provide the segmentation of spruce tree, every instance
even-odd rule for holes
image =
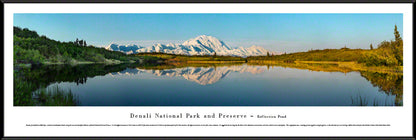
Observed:
[[[402,67],[403,63],[403,41],[400,35],[400,34],[397,29],[397,25],[395,25],[394,33],[395,37],[395,40],[393,44],[392,43],[393,51],[393,52],[400,66],[401,65]]]
[[[395,37],[395,39],[396,43],[397,43],[403,39],[401,37],[400,34],[397,29],[397,25],[395,25],[394,33]],[[399,45],[398,43],[397,45]]]

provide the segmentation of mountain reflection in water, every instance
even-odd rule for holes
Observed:
[[[215,105],[234,106],[366,106],[403,106],[403,73],[382,73],[366,71],[355,71],[335,65],[307,64],[298,64],[286,63],[270,65],[264,64],[241,63],[239,64],[185,64],[151,65],[120,64],[116,65],[93,64],[89,65],[45,65],[19,69],[15,70],[15,88],[21,88],[19,93],[14,92],[14,105],[47,105],[53,101],[57,105],[63,104],[53,98],[40,98],[42,94],[34,96],[34,92],[44,89],[50,89],[59,88],[64,90],[68,89],[73,97],[78,97],[74,105],[91,106],[125,105],[132,106],[196,105],[209,106]],[[59,95],[63,99],[67,100],[67,96]],[[202,85],[195,87],[195,83]]]
[[[125,70],[118,72],[113,72],[109,74],[113,76],[122,75],[136,75],[142,73],[149,73],[158,76],[181,77],[185,78],[187,80],[195,82],[201,85],[204,85],[213,84],[219,81],[227,76],[232,72],[247,73],[256,74],[263,73],[266,69],[266,68],[259,66],[237,66],[233,65],[235,66],[215,67],[195,67],[177,68],[173,69],[155,70],[149,70],[137,68],[134,69],[128,68]]]

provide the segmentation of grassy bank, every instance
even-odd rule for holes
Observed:
[[[298,68],[303,69],[307,69],[319,71],[325,71],[329,72],[338,71],[342,72],[359,71],[379,72],[380,73],[402,73],[403,71],[403,67],[401,66],[368,66],[364,64],[355,62],[347,62],[325,61],[295,61],[291,63],[283,62],[284,61],[268,60],[250,60],[249,59],[248,64],[253,65],[270,65],[288,67]]]
[[[340,67],[348,68],[355,71],[366,71],[384,73],[402,73],[403,71],[403,66],[369,66],[363,63],[353,62],[340,62],[322,61],[296,61],[296,63],[316,64],[335,64],[339,66]]]
[[[199,63],[197,62],[206,63],[226,63],[224,62],[226,61],[233,62],[245,62],[246,60],[245,58],[233,56],[225,56],[205,55],[191,55],[193,56],[183,55],[172,54],[162,53],[140,53],[136,54],[133,55],[137,56],[148,56],[155,57],[163,59],[168,62],[184,62]],[[213,61],[218,61],[216,62]],[[221,61],[225,61],[222,62]]]
[[[79,104],[80,103],[78,97],[71,92],[71,90],[64,90],[57,86],[56,86],[48,89],[44,88],[38,90],[33,93],[34,105],[47,106],[75,106]]]
[[[304,64],[317,64],[321,65],[325,64],[329,64],[333,65],[329,71],[340,71],[344,72],[355,71],[366,71],[386,73],[402,73],[403,69],[403,66],[397,65],[370,65],[366,63],[361,62],[366,53],[370,53],[379,52],[382,48],[378,50],[344,49],[320,50],[316,50],[311,52],[307,52],[274,56],[260,56],[244,58],[239,57],[221,56],[193,56],[179,55],[160,53],[150,53],[136,54],[136,56],[148,56],[157,57],[164,60],[166,64],[177,65],[202,64],[241,63],[247,63],[251,65],[271,65],[291,67],[300,68],[304,68],[315,69],[317,68],[310,68],[311,65],[301,65]],[[326,70],[328,71],[329,66],[326,66]],[[324,57],[326,56],[336,56],[334,57]],[[314,58],[321,58],[319,59],[312,59]],[[293,58],[299,58],[297,59],[291,59]]]
[[[14,78],[14,95],[13,93],[14,98],[13,98],[15,107],[16,106],[48,106],[74,106],[79,104],[78,97],[73,94],[70,90],[67,91],[62,89],[57,86],[50,89],[46,89],[45,86],[47,85],[40,86],[39,83],[32,82],[20,76],[15,71]],[[38,88],[41,87],[40,89]]]
[[[276,63],[285,62],[294,63],[292,62],[323,63],[331,63],[333,62],[342,66],[351,68],[357,70],[389,71],[394,71],[398,72],[402,71],[403,63],[403,41],[398,31],[397,30],[397,26],[395,26],[394,33],[395,40],[383,41],[378,44],[377,48],[373,48],[372,44],[369,44],[369,49],[350,49],[345,46],[340,49],[332,49],[314,50],[312,49],[306,52],[297,52],[288,54],[267,56],[258,56],[248,57],[246,61],[253,62],[257,62],[261,61],[265,63],[273,63],[269,61],[276,61]],[[345,63],[339,63],[341,62],[347,62]]]
[[[136,61],[123,61],[112,59],[106,59],[102,62],[98,62],[88,61],[82,61],[72,60],[67,63],[63,62],[53,62],[49,61],[41,62],[43,64],[48,65],[65,64],[77,65],[82,64],[114,64],[129,63],[133,63]]]
[[[244,63],[247,61],[185,61],[188,63]]]

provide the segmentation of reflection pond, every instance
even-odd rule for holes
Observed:
[[[44,105],[61,106],[65,105],[76,106],[403,106],[403,75],[399,73],[383,73],[359,71],[353,71],[330,64],[282,64],[266,65],[245,63],[243,64],[184,64],[147,66],[130,64],[108,65],[95,64],[87,65],[46,65],[15,69],[14,78],[14,106],[37,105]]]

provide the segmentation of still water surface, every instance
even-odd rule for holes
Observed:
[[[176,68],[151,68],[129,67],[123,68],[91,76],[84,76],[81,81],[56,80],[47,86],[49,88],[58,87],[65,90],[69,90],[76,95],[80,106],[393,106],[402,105],[402,76],[393,76],[393,80],[387,80],[391,75],[384,74],[352,71],[348,72],[330,72],[275,66],[267,66],[242,64],[240,65],[218,66],[203,66],[205,67],[192,66]],[[82,70],[94,70],[87,67]]]

